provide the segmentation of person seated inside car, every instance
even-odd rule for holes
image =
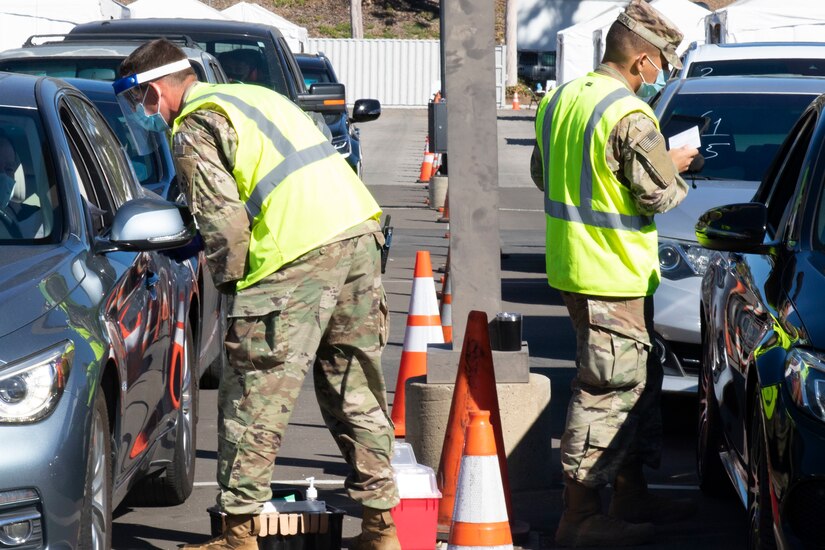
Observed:
[[[26,196],[23,172],[20,158],[11,139],[0,130],[0,238],[25,239],[38,238],[44,236],[45,229],[37,198]]]
[[[263,77],[263,60],[261,52],[257,50],[246,48],[242,48],[221,53],[217,56],[228,77],[233,81],[243,83],[257,83],[262,81]]]

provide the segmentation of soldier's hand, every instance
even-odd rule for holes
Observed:
[[[686,145],[679,148],[669,150],[668,152],[677,170],[679,174],[687,171],[694,157],[698,156],[699,150],[697,149]]]

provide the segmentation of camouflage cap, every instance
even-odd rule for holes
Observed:
[[[631,0],[624,12],[620,13],[617,20],[633,32],[640,36],[660,50],[672,67],[681,68],[682,64],[676,53],[676,49],[683,39],[683,35],[674,24],[645,0]]]

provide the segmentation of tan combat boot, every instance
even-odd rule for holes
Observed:
[[[654,535],[654,528],[652,524],[632,524],[610,516],[604,515],[601,511],[601,502],[598,490],[587,487],[571,479],[566,479],[564,493],[565,507],[556,534],[556,545],[566,547],[614,547],[639,545],[652,542]]]
[[[182,549],[197,550],[258,550],[257,535],[260,530],[260,520],[258,515],[226,515],[225,518],[224,530],[221,536],[212,539],[201,544],[188,544],[183,546]]]
[[[688,519],[697,513],[697,505],[695,501],[687,498],[677,499],[668,498],[649,492],[641,463],[622,467],[613,483],[614,491],[609,510],[609,515],[631,523],[645,523],[664,524]]]
[[[396,532],[396,528],[392,517],[390,511],[363,507],[362,531],[359,535],[352,539],[350,546],[350,550],[401,550],[401,546]]]

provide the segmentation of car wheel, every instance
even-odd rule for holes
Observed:
[[[175,436],[175,447],[173,457],[165,471],[146,478],[139,483],[130,494],[130,505],[168,506],[181,504],[188,498],[193,489],[195,468],[198,398],[198,389],[194,340],[190,327],[186,326],[183,361],[180,370],[177,398],[179,402],[178,415]]]
[[[773,530],[773,515],[770,494],[770,486],[767,462],[767,448],[763,430],[761,398],[757,389],[750,433],[748,491],[748,509],[749,523],[748,548],[755,550],[772,550],[777,548]]]
[[[733,494],[732,488],[719,455],[722,434],[718,416],[718,405],[711,387],[710,375],[708,371],[712,360],[703,333],[704,364],[699,373],[698,396],[699,409],[698,418],[697,457],[697,474],[702,492],[711,496],[729,496]]]
[[[106,550],[111,548],[112,524],[112,481],[111,438],[108,413],[105,397],[102,391],[97,389],[92,412],[91,433],[86,470],[83,508],[81,514],[81,528],[78,547],[91,550]]]

